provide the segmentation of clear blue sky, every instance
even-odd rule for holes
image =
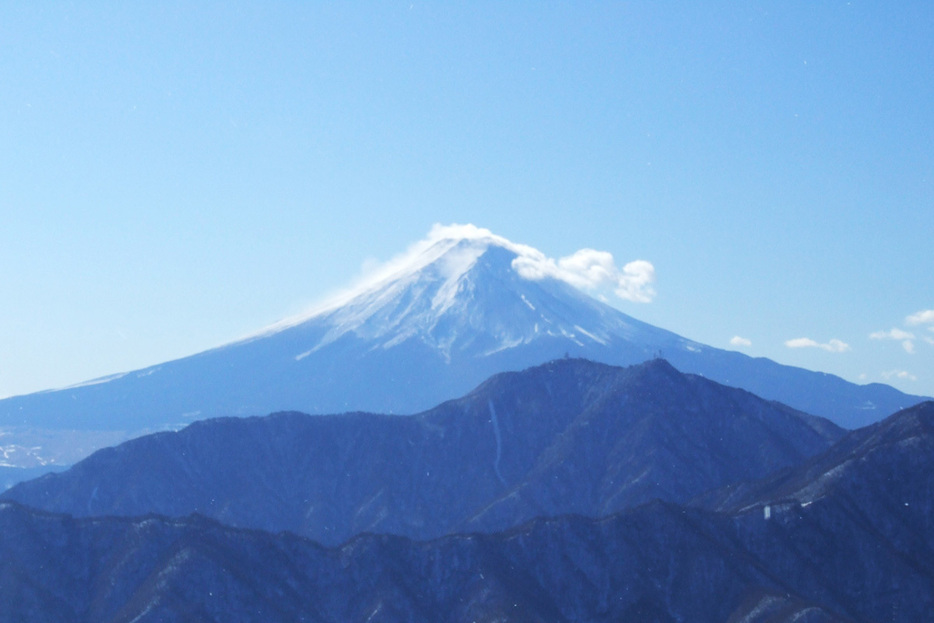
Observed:
[[[472,223],[557,258],[587,247],[611,252],[619,264],[643,258],[657,270],[652,303],[616,302],[627,313],[699,341],[866,382],[887,380],[906,392],[934,394],[934,322],[909,323],[909,316],[934,308],[934,4],[929,2],[431,3],[231,2],[189,3],[4,2],[0,12],[0,395],[25,393],[153,364],[222,344],[303,309],[357,277],[365,263],[388,259],[425,235],[434,223]],[[803,337],[823,346],[792,348],[786,342]]]

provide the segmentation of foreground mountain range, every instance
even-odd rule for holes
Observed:
[[[289,410],[318,414],[365,410],[386,413],[416,413],[463,394],[497,372],[521,370],[568,354],[614,365],[629,365],[662,356],[683,372],[695,373],[829,419],[846,429],[862,426],[922,400],[885,385],[855,385],[838,378],[706,346],[639,321],[590,296],[549,272],[542,253],[474,227],[440,228],[371,281],[303,317],[284,322],[248,339],[182,359],[60,390],[0,399],[1,466],[27,468],[74,463],[99,448],[150,432],[178,429],[196,420],[224,416],[249,416]]]
[[[61,475],[44,477],[6,492],[0,506],[0,621],[620,621],[924,621],[934,606],[934,402],[923,403],[848,434],[828,422],[696,376],[680,374],[662,360],[622,369],[576,360],[561,360],[517,374],[498,375],[465,397],[413,418],[353,414],[325,418],[291,414],[196,423],[184,431],[142,438],[98,453]],[[180,499],[218,518],[253,527],[280,515],[294,521],[293,497],[312,519],[326,505],[332,524],[315,520],[290,526],[307,534],[331,534],[341,520],[354,525],[329,548],[299,535],[232,527],[195,514],[184,504],[159,515],[116,517],[109,513],[150,512],[172,501],[174,489]],[[64,508],[85,518],[27,508],[20,503]],[[374,495],[368,477],[382,481],[387,490]],[[435,525],[427,511],[448,502]],[[290,463],[298,477],[279,483]]]
[[[825,450],[844,433],[834,424],[697,376],[681,374],[662,359],[624,369],[582,360],[564,359],[521,372],[498,374],[464,397],[413,417],[360,414],[318,416],[290,413],[261,418],[228,418],[195,423],[181,432],[150,435],[96,453],[67,471],[17,485],[2,496],[31,506],[78,516],[165,514],[178,517],[197,512],[234,526],[274,531],[289,530],[327,544],[337,544],[360,532],[373,531],[426,539],[461,531],[495,531],[509,528],[534,518],[572,513],[600,517],[655,499],[682,503],[703,492],[741,480],[759,478]]]

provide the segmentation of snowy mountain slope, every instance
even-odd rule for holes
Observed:
[[[650,359],[660,352],[677,367],[831,419],[846,427],[858,426],[920,401],[885,385],[857,386],[836,378],[708,347],[639,321],[571,286],[602,278],[607,269],[598,256],[572,270],[551,263],[539,252],[474,227],[437,228],[430,237],[368,282],[304,316],[285,321],[247,339],[189,357],[65,389],[0,400],[0,430],[9,433],[3,443],[16,443],[16,434],[35,431],[81,430],[111,439],[115,431],[130,437],[154,430],[178,428],[194,420],[223,415],[259,415],[282,409],[324,414],[358,410],[411,414],[462,394],[497,372],[523,369],[567,354],[617,365],[629,365]],[[613,286],[629,290],[634,298],[644,295],[645,277],[639,266],[626,267]],[[69,463],[88,455],[61,451],[41,457],[44,462]]]

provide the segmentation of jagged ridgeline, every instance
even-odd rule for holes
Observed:
[[[234,526],[274,531],[288,530],[328,544],[338,544],[362,532],[386,532],[425,540],[460,531],[489,532],[511,528],[536,517],[573,513],[597,518],[655,499],[682,503],[707,490],[737,481],[763,477],[777,469],[793,465],[828,448],[844,431],[830,422],[695,375],[683,375],[662,359],[623,369],[577,359],[562,359],[521,372],[496,375],[464,397],[411,417],[359,413],[328,416],[285,413],[259,418],[228,418],[198,422],[179,432],[151,435],[100,451],[67,471],[15,486],[2,497],[43,509],[83,516],[164,514],[178,517],[198,512]]]

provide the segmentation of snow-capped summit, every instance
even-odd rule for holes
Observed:
[[[571,285],[588,281],[592,286],[612,279],[613,256],[585,250],[596,258],[589,263],[578,258],[576,267],[562,267],[533,248],[516,244],[472,225],[434,228],[428,238],[386,265],[361,284],[307,314],[277,324],[260,334],[267,336],[310,323],[328,327],[320,339],[295,357],[302,359],[348,335],[370,341],[372,348],[390,349],[414,339],[439,353],[449,364],[452,357],[482,357],[548,337],[563,338],[583,348],[588,343],[607,344],[615,335],[624,334],[633,339],[638,331],[649,332],[647,325],[630,321]]]
[[[248,338],[189,357],[63,389],[0,400],[0,428],[19,431],[5,440],[42,448],[35,461],[71,463],[120,435],[133,436],[149,431],[179,427],[194,420],[223,415],[259,415],[282,410],[329,413],[359,410],[411,414],[464,394],[495,373],[524,368],[569,355],[617,365],[636,364],[663,354],[673,365],[831,419],[851,428],[921,401],[883,385],[856,386],[841,379],[705,346],[639,321],[600,300],[605,294],[635,301],[651,301],[654,268],[642,259],[618,267],[610,253],[586,249],[561,259],[549,258],[539,251],[470,225],[435,227],[427,237],[353,287],[303,315],[280,322]],[[57,446],[47,440],[68,439]]]

